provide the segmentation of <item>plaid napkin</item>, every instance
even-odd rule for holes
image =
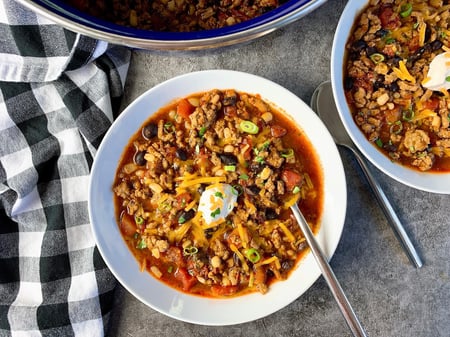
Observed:
[[[11,0],[0,0],[0,336],[101,336],[105,335],[113,298],[115,280],[105,265],[96,247],[90,228],[87,204],[89,172],[97,148],[117,112],[129,64],[130,51],[68,31],[33,13]]]

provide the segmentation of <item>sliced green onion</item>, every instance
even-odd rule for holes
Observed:
[[[297,186],[296,185],[293,189],[292,193],[295,194],[296,194],[300,192],[300,188]]]
[[[261,257],[258,251],[254,248],[248,248],[250,249],[246,249],[244,253],[248,260],[253,263],[257,263],[260,259]]]
[[[294,150],[291,148],[290,148],[286,150],[281,153],[281,156],[285,158],[292,158],[294,155]]]
[[[382,146],[383,148],[383,143],[381,139],[379,137],[375,142],[377,146],[381,148]]]
[[[203,137],[207,130],[207,129],[206,127],[202,127],[199,131],[199,133],[198,133],[200,137]]]
[[[395,39],[393,38],[387,38],[385,41],[386,44],[391,44],[395,42]]]
[[[265,141],[262,145],[260,150],[266,150],[269,146],[270,145],[270,141]]]
[[[246,174],[242,174],[238,177],[243,180],[248,180],[249,178],[250,177]]]
[[[223,194],[221,192],[217,191],[218,192],[215,192],[214,196],[219,198],[223,199]]]
[[[142,225],[144,223],[144,219],[140,216],[135,216],[135,223],[138,225]]]
[[[385,59],[384,55],[383,55],[379,53],[374,53],[369,56],[372,61],[376,64],[383,62]]]
[[[232,194],[238,196],[242,194],[243,190],[242,186],[238,185],[233,185],[231,190]]]
[[[225,166],[224,167],[225,171],[234,172],[236,170],[236,166],[234,165],[227,165]]]
[[[189,247],[185,247],[183,250],[184,255],[190,255],[188,256],[194,255],[198,252],[198,248],[194,246],[187,246]]]
[[[407,121],[411,121],[414,118],[415,114],[412,108],[408,109],[410,110],[404,110],[402,114],[402,116],[403,120]]]
[[[264,162],[264,158],[259,156],[257,156],[256,158],[255,156],[255,161],[259,163],[263,163]]]
[[[214,218],[216,216],[220,214],[220,208],[216,208],[213,212],[210,213],[210,216]]]
[[[169,273],[172,273],[173,269],[173,266],[169,266],[167,269],[168,274]]]
[[[403,129],[403,125],[400,121],[396,121],[395,123],[390,126],[390,133],[399,134],[400,134]]]
[[[181,215],[178,220],[178,223],[181,224],[185,223],[186,222],[186,218],[182,215]]]
[[[445,79],[446,82],[450,82],[450,76],[447,76]]]
[[[147,248],[146,242],[143,237],[138,243],[136,247],[138,249],[143,249]]]
[[[412,4],[410,3],[404,3],[400,8],[400,16],[404,18],[408,17],[412,12]]]
[[[166,201],[163,202],[158,205],[158,210],[163,213],[165,213],[171,210],[172,207],[170,203]]]
[[[173,132],[175,128],[173,124],[171,123],[173,122],[166,122],[164,125],[164,131],[166,131],[168,133]]]
[[[251,134],[257,134],[259,131],[259,129],[257,125],[250,121],[242,121],[239,125],[240,129],[244,132]]]

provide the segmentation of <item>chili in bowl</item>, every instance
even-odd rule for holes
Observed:
[[[450,5],[445,1],[398,1],[361,1],[351,0],[347,5],[340,19],[333,43],[332,56],[332,77],[333,91],[340,116],[348,132],[357,146],[374,165],[393,178],[412,187],[435,193],[450,193],[450,98],[448,81],[450,49],[449,28]]]
[[[297,202],[330,258],[339,241],[345,216],[346,198],[345,178],[339,155],[329,134],[319,119],[300,99],[285,89],[265,79],[240,72],[215,70],[186,74],[163,83],[145,93],[127,108],[108,131],[95,158],[91,175],[89,208],[94,235],[103,258],[117,279],[139,299],[151,307],[174,318],[199,324],[218,325],[236,324],[266,316],[292,302],[312,285],[320,273],[288,206]]]

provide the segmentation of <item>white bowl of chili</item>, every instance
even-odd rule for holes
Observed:
[[[344,10],[337,27],[333,43],[331,61],[331,77],[334,97],[340,116],[347,131],[355,144],[368,159],[379,169],[392,178],[408,186],[433,193],[450,194],[450,134],[448,109],[449,95],[448,90],[438,86],[431,87],[425,82],[436,84],[435,74],[427,72],[433,59],[439,61],[450,46],[444,36],[436,33],[440,30],[439,23],[429,19],[443,10],[449,12],[447,8],[434,7],[430,2],[379,1],[369,6],[371,2],[359,0],[350,0]],[[445,68],[438,72],[445,74]]]
[[[133,251],[135,246],[129,249],[123,237],[123,227],[119,228],[113,190],[116,183],[116,170],[131,139],[137,135],[149,117],[165,106],[195,93],[229,89],[263,98],[264,102],[273,106],[294,124],[295,128],[310,145],[317,162],[318,176],[321,182],[315,191],[321,211],[316,220],[316,236],[326,255],[331,258],[340,240],[345,219],[346,205],[346,184],[342,163],[336,147],[326,128],[312,110],[299,98],[281,86],[261,77],[241,72],[222,70],[211,70],[185,74],[162,83],[148,90],[124,110],[106,134],[97,152],[92,169],[89,191],[89,212],[93,233],[100,252],[109,268],[121,284],[138,299],[150,307],[172,318],[192,323],[208,325],[228,325],[248,322],[271,314],[294,301],[306,291],[321,274],[312,255],[307,252],[293,267],[287,278],[270,284],[265,294],[253,291],[231,296],[221,293],[217,296],[194,294],[176,288],[158,279],[159,274],[166,274],[176,272],[170,268],[153,271],[148,264],[144,265],[150,272],[142,271]],[[236,250],[232,264],[253,266],[256,270],[258,262],[263,262],[264,257],[253,248],[245,250],[234,240]],[[196,254],[201,248],[194,245],[183,247],[186,255]],[[178,221],[173,233],[179,232],[186,220]],[[177,187],[194,184],[192,179],[187,183],[184,179]],[[221,197],[226,190],[222,189],[220,194],[214,193],[208,198]],[[259,132],[246,126],[245,130],[251,134]],[[254,149],[262,156],[263,149],[255,145]],[[187,172],[191,177],[197,172]],[[251,205],[246,203],[250,214]],[[168,250],[162,249],[162,256]],[[162,206],[162,198],[157,204]],[[213,212],[212,217],[221,212]],[[217,182],[213,187],[219,189]],[[240,179],[247,179],[241,174]],[[140,245],[136,240],[133,244]],[[296,193],[294,186],[292,194]]]

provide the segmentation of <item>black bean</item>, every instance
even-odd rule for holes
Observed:
[[[245,192],[250,195],[255,196],[253,195],[258,195],[260,191],[260,188],[255,185],[250,185],[252,186],[248,186],[245,188]]]
[[[238,162],[237,158],[235,155],[227,153],[222,153],[224,154],[219,154],[219,157],[224,164],[227,165],[236,165]]]
[[[432,30],[427,26],[429,25],[427,25],[425,33],[425,37],[424,41],[427,42],[430,38],[432,34]]]
[[[278,218],[278,214],[276,213],[274,209],[270,208],[266,208],[265,212],[265,216],[267,220],[273,220]]]
[[[205,191],[206,188],[205,185],[201,184],[197,189],[198,193],[201,194]]]
[[[383,37],[385,36],[390,32],[386,29],[382,28],[378,30],[375,34],[376,37]]]
[[[353,78],[351,77],[346,77],[344,80],[344,89],[347,90],[352,90],[354,82]]]
[[[142,166],[146,165],[145,152],[146,151],[140,151],[136,152],[133,159],[134,159],[134,161],[137,165]]]
[[[157,136],[158,132],[158,126],[154,123],[150,123],[143,127],[142,131],[142,135],[145,139],[149,140]]]
[[[188,154],[186,150],[181,148],[178,148],[176,151],[176,157],[183,161],[186,161],[188,158]]]
[[[386,62],[389,65],[398,66],[399,62],[403,59],[402,58],[398,56],[395,56],[391,58]]]
[[[281,268],[283,271],[287,271],[291,270],[294,266],[295,264],[293,260],[283,260],[281,263]]]
[[[352,50],[357,52],[361,52],[363,50],[367,48],[367,43],[365,41],[361,40],[358,40],[354,42],[353,43],[351,46]]]
[[[440,49],[443,45],[443,43],[439,40],[434,40],[434,41],[430,43],[430,46],[433,51],[436,51]]]
[[[179,215],[178,220],[179,223],[184,223],[190,220],[194,217],[196,213],[194,209],[190,209],[189,211],[182,210]]]
[[[384,83],[384,76],[381,76],[377,78],[373,84],[373,90],[375,91],[381,88],[385,88],[386,87]]]
[[[218,227],[214,228],[209,228],[205,230],[204,229],[204,233],[207,239],[210,239],[213,235],[217,229]]]
[[[394,82],[389,85],[389,90],[393,92],[398,92],[400,90],[399,86],[397,82]]]
[[[227,96],[224,97],[223,101],[223,105],[226,106],[234,106],[236,104],[237,100],[237,97],[234,93],[233,95]]]
[[[264,164],[262,163],[255,162],[251,162],[249,166],[248,167],[250,171],[257,174],[258,173],[264,168]]]
[[[368,55],[369,57],[374,54],[380,54],[376,48],[374,47],[367,47],[366,50],[367,57]]]

